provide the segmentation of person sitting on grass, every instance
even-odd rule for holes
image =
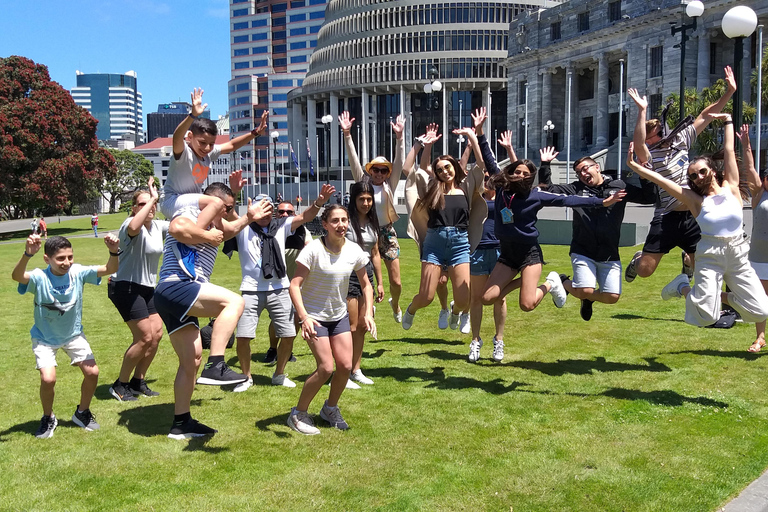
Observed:
[[[32,350],[36,359],[36,366],[40,373],[40,395],[43,411],[40,425],[34,436],[42,439],[52,437],[58,423],[53,411],[56,377],[56,352],[62,348],[69,357],[72,365],[79,366],[83,374],[80,401],[72,417],[72,422],[88,431],[98,430],[99,426],[89,408],[98,382],[99,370],[90,346],[83,333],[82,319],[83,287],[85,283],[99,285],[102,277],[113,273],[118,269],[119,239],[109,233],[103,238],[110,254],[107,264],[99,266],[86,266],[75,264],[72,245],[65,237],[53,236],[45,242],[43,258],[48,268],[26,271],[28,261],[41,249],[42,241],[38,234],[27,237],[24,253],[12,271],[12,279],[18,282],[18,292],[22,294],[29,293],[34,295],[34,324],[30,332],[32,339]]]
[[[159,284],[154,293],[155,306],[165,325],[172,345],[179,359],[179,366],[174,384],[174,419],[168,438],[183,439],[213,434],[217,431],[198,422],[190,416],[191,398],[202,353],[198,317],[215,317],[211,341],[210,356],[197,383],[212,385],[238,384],[247,380],[246,376],[236,373],[227,366],[224,360],[225,348],[243,311],[244,300],[232,291],[209,282],[220,244],[226,239],[233,237],[250,223],[272,215],[272,204],[267,198],[255,204],[248,200],[248,215],[233,219],[226,226],[221,222],[223,215],[234,208],[234,195],[229,187],[222,183],[213,183],[206,189],[205,194],[214,195],[223,201],[225,208],[210,229],[200,229],[195,222],[200,210],[195,206],[183,209],[172,219],[165,243]],[[183,252],[186,246],[192,246],[195,252]]]
[[[685,204],[700,227],[702,240],[698,243],[693,286],[685,273],[681,273],[662,289],[661,296],[663,300],[685,297],[685,322],[697,326],[713,325],[720,317],[722,304],[726,303],[736,310],[746,322],[764,322],[768,316],[768,299],[758,276],[748,260],[749,246],[743,231],[743,202],[739,186],[739,173],[734,150],[734,132],[730,114],[709,114],[710,119],[724,119],[724,174],[718,171],[712,159],[708,157],[699,157],[690,161],[687,170],[687,188],[635,162],[633,144],[628,151],[627,162],[630,169],[666,190],[670,195]],[[730,291],[722,292],[723,281]]]

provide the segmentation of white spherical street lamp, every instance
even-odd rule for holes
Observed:
[[[742,122],[742,83],[743,67],[742,63],[743,57],[743,38],[751,35],[754,31],[757,25],[757,17],[754,11],[746,6],[742,5],[731,8],[724,16],[721,23],[722,30],[727,37],[734,39],[734,76],[737,86],[733,99],[733,119],[734,127],[739,127]]]

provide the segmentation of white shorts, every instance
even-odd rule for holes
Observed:
[[[750,261],[750,264],[756,273],[760,280],[768,280],[768,263],[759,263]]]
[[[579,254],[572,253],[571,256],[573,272],[574,273],[572,283],[575,288],[592,288],[597,289],[601,292],[615,294],[621,294],[622,279],[622,270],[621,261],[596,262],[595,260]]]
[[[57,346],[45,345],[41,340],[32,338],[32,347],[36,360],[36,369],[51,367],[56,367],[56,353],[59,349],[63,349],[71,359],[70,365],[74,365],[81,362],[91,360],[95,360],[94,355],[89,344],[84,336],[79,335],[63,345]]]
[[[204,194],[194,193],[183,194],[179,195],[168,191],[164,195],[160,204],[161,213],[169,220],[173,218],[174,214],[183,208],[188,207],[199,207],[199,203],[200,197]]]

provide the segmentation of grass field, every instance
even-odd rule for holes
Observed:
[[[352,429],[344,433],[324,427],[320,436],[305,437],[291,431],[284,422],[301,389],[275,388],[268,383],[273,369],[260,363],[267,346],[262,324],[254,344],[254,387],[241,395],[202,385],[194,391],[192,415],[220,431],[211,440],[183,442],[168,440],[176,359],[166,335],[147,378],[160,397],[119,404],[108,392],[131,338],[106,294],[106,285],[85,287],[84,327],[102,373],[92,409],[103,428],[89,434],[69,421],[78,400],[81,373],[60,353],[55,411],[61,422],[52,440],[33,438],[41,413],[29,333],[32,321],[31,296],[19,296],[9,274],[24,249],[21,244],[0,245],[0,306],[6,335],[0,359],[0,394],[5,412],[0,418],[0,510],[394,510],[547,511],[596,510],[689,511],[716,510],[768,467],[768,401],[763,389],[767,366],[762,354],[746,353],[755,333],[753,325],[737,324],[732,330],[698,329],[683,323],[683,301],[661,302],[658,291],[680,270],[677,254],[664,261],[656,275],[625,286],[623,299],[615,306],[596,305],[592,322],[582,322],[574,298],[558,311],[548,297],[533,313],[518,310],[516,293],[510,296],[505,359],[500,365],[490,361],[492,320],[489,309],[484,320],[482,359],[476,364],[467,363],[469,336],[437,329],[438,303],[420,311],[410,332],[395,324],[384,302],[378,313],[379,341],[367,340],[362,369],[376,384],[343,394],[340,406]],[[72,239],[77,263],[100,264],[108,259],[103,240],[86,237]],[[419,266],[415,244],[403,240],[404,306],[417,289]],[[301,385],[315,365],[304,341],[296,339],[297,362],[288,365],[288,374]],[[220,257],[212,280],[236,290],[240,279],[239,263]],[[546,271],[571,272],[567,247],[545,246]],[[89,220],[85,219],[50,226],[72,235],[89,233]],[[100,216],[100,231],[118,228],[123,216]],[[310,413],[318,414],[323,394],[311,406]],[[635,249],[624,248],[621,256],[626,263]],[[34,257],[29,268],[43,265],[42,256]],[[226,356],[236,366],[233,349]]]

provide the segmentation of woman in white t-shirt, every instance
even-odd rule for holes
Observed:
[[[347,383],[352,367],[352,343],[346,299],[350,274],[354,271],[362,285],[365,302],[365,314],[363,320],[366,329],[376,336],[376,328],[372,313],[373,293],[371,285],[367,278],[365,267],[370,259],[360,246],[345,239],[349,221],[348,211],[342,205],[333,204],[326,207],[321,216],[322,225],[328,234],[307,245],[298,257],[296,272],[291,282],[290,294],[303,335],[316,359],[317,369],[306,379],[297,406],[292,409],[287,422],[291,428],[305,435],[320,434],[308,412],[308,407],[322,386],[333,374],[329,396],[320,412],[320,417],[334,427],[343,430],[349,428],[336,405]]]
[[[163,252],[164,240],[169,228],[169,222],[155,219],[158,195],[153,175],[149,180],[148,189],[137,190],[133,196],[131,214],[123,223],[119,231],[120,251],[118,272],[109,280],[108,295],[132,333],[133,341],[125,353],[119,376],[109,390],[112,396],[121,401],[136,401],[135,395],[154,396],[159,394],[147,387],[145,375],[154,357],[163,332],[163,323],[155,308],[153,297],[160,258]]]

